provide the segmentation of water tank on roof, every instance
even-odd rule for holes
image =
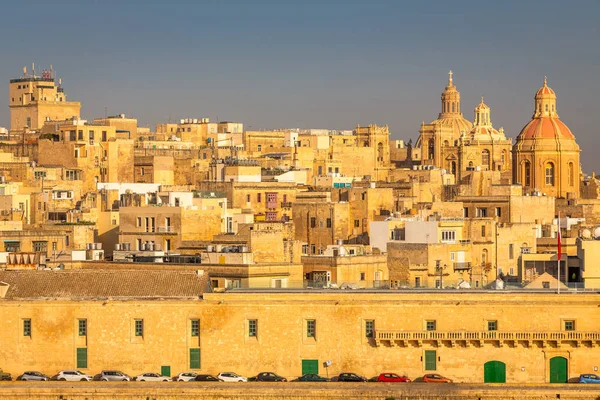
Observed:
[[[591,231],[588,229],[583,229],[581,233],[581,236],[586,239],[592,238],[591,237]]]
[[[181,119],[180,122],[180,124],[184,124],[185,120],[183,119]]]
[[[193,121],[194,124],[197,124],[198,123],[198,119],[194,118]]]

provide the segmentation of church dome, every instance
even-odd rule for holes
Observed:
[[[433,126],[434,131],[438,131],[447,133],[451,133],[452,137],[457,139],[464,133],[470,132],[473,126],[471,122],[463,117],[461,110],[460,93],[454,84],[452,71],[450,71],[449,76],[448,83],[444,91],[441,96],[442,104],[442,109],[437,119],[431,122]]]
[[[565,146],[573,150],[578,150],[579,148],[575,141],[575,137],[568,127],[559,119],[556,106],[556,95],[553,89],[547,86],[547,78],[544,78],[544,85],[536,92],[535,99],[535,109],[532,119],[521,131],[515,142],[520,143],[520,148],[529,147],[545,147],[558,145],[557,140],[562,142],[561,147],[566,150]],[[553,142],[545,142],[544,139],[549,139]],[[530,146],[525,146],[525,141]],[[543,142],[537,143],[538,140]]]

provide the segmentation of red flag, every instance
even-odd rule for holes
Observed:
[[[557,246],[558,248],[558,259],[560,262],[561,258],[561,253],[562,249],[561,248],[561,235],[560,228],[559,228],[557,236],[558,240]]]

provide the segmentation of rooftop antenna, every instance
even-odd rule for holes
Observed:
[[[105,115],[105,119],[107,119],[107,106],[104,107]]]
[[[50,66],[50,77],[53,78],[54,78],[53,71],[53,67],[51,63]]]
[[[27,75],[27,68],[25,65],[23,68],[23,74],[25,78]]]
[[[32,63],[32,74],[35,79],[35,72],[34,63]]]

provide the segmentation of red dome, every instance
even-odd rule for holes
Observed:
[[[561,121],[557,118],[547,117],[543,117],[539,118],[536,118],[529,122],[522,130],[518,137],[519,140],[530,139],[567,139],[574,140],[575,138],[569,128]]]
[[[551,88],[546,85],[544,85],[537,91],[536,96],[541,95],[549,94],[551,95],[555,95],[555,92]]]

